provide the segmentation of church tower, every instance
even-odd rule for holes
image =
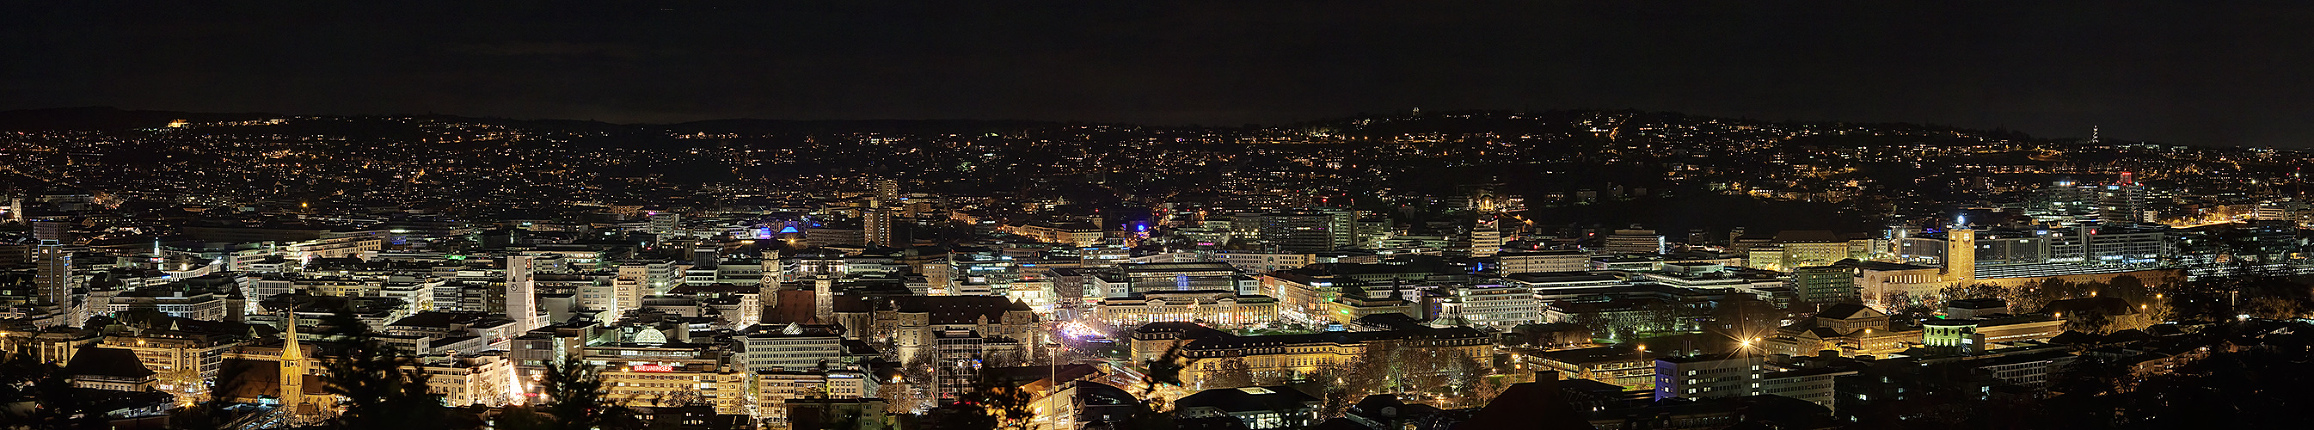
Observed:
[[[293,415],[298,414],[304,400],[302,387],[307,370],[306,359],[302,351],[297,332],[297,324],[293,309],[285,313],[287,317],[285,340],[279,361],[279,371],[280,387],[278,395],[282,407],[290,410]]]
[[[1974,252],[1976,248],[1974,231],[1965,223],[1965,215],[1956,219],[1956,223],[1949,229],[1945,259],[1945,281],[1966,282],[1975,280],[1975,259]]]
[[[835,285],[835,279],[828,275],[820,275],[814,278],[814,300],[816,324],[834,324],[833,300]]]
[[[771,318],[775,313],[779,304],[779,292],[784,288],[785,276],[785,269],[781,264],[780,253],[775,250],[761,252],[759,262],[762,272],[762,276],[756,296],[759,309],[759,318],[754,321],[749,321],[748,324],[760,323]]]

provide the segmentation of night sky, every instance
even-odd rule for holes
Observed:
[[[1211,2],[1089,1],[1039,4],[963,1],[872,8],[848,2],[601,2],[581,4],[366,6],[334,1],[264,5],[198,2],[9,2],[0,8],[0,109],[87,106],[196,111],[343,114],[438,113],[483,116],[661,122],[743,117],[787,119],[1037,119],[1209,125],[1268,124],[1404,110],[1630,108],[1761,119],[1939,123],[1981,128],[2008,127],[2047,137],[2084,137],[2091,125],[2102,125],[2106,138],[2192,144],[2314,146],[2314,2],[1957,2],[1915,8],[1873,2],[1415,2]]]

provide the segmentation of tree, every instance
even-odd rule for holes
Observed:
[[[366,325],[345,309],[340,309],[332,318],[333,333],[346,345],[340,355],[324,360],[326,392],[340,396],[344,400],[335,423],[339,428],[366,429],[438,428],[446,424],[446,411],[439,396],[428,392],[427,382],[429,375],[415,368],[416,360],[403,352],[379,341]]]
[[[1588,329],[1595,338],[1613,340],[1629,338],[1635,336],[1636,332],[1632,330],[1625,324],[1617,324],[1603,312],[1581,312],[1573,315],[1569,322]]]
[[[235,404],[228,396],[239,391],[244,382],[241,375],[248,369],[242,366],[223,366],[216,377],[207,382],[208,397],[197,403],[179,408],[170,412],[169,424],[171,428],[183,430],[207,430],[228,428],[230,423],[238,417],[230,408]]]
[[[2142,280],[2134,276],[2122,275],[2109,280],[2096,290],[2097,297],[2113,297],[2122,299],[2134,304],[2141,304],[2146,303],[2154,299],[2155,291]]]
[[[1291,384],[1295,388],[1304,392],[1317,394],[1321,401],[1321,416],[1339,416],[1358,400],[1363,398],[1365,392],[1371,391],[1367,386],[1355,387],[1350,386],[1355,364],[1335,367],[1322,367],[1306,375],[1302,379]],[[1370,381],[1379,379],[1366,379]]]
[[[2002,298],[2007,295],[2009,289],[1990,284],[1969,284],[1967,285],[1958,285],[1942,288],[1937,295],[1944,301],[1971,299]]]
[[[2112,317],[2102,310],[2090,309],[2078,311],[2064,315],[2063,328],[2070,331],[2077,331],[2087,333],[2104,334],[2108,332],[2107,328],[2112,322]]]
[[[967,418],[969,422],[987,422],[993,424],[993,428],[1022,428],[1033,415],[1031,404],[1033,397],[1028,391],[1008,382],[1000,381],[984,374],[973,388],[959,394],[957,404],[967,408],[959,411],[961,416]]]
[[[1249,366],[1240,357],[1230,357],[1219,360],[1212,364],[1213,368],[1207,372],[1198,385],[1202,389],[1247,387],[1255,385],[1255,378]]]
[[[923,399],[917,392],[918,388],[914,383],[903,377],[895,381],[889,381],[878,388],[878,392],[886,401],[885,414],[900,415],[915,414],[920,410],[916,406]]]
[[[2254,317],[2274,319],[2298,318],[2314,308],[2314,289],[2296,279],[2254,268],[2242,268],[2238,275],[2225,277],[2211,276],[2180,284],[2168,297],[2178,320],[2216,321],[2232,319],[2244,313]]]
[[[1448,397],[1470,404],[1483,404],[1486,400],[1491,398],[1493,393],[1485,393],[1485,382],[1493,376],[1495,368],[1473,357],[1458,354],[1447,361],[1446,371],[1448,392]],[[1450,405],[1436,405],[1443,408]]]
[[[1916,297],[1906,292],[1899,292],[1888,295],[1888,306],[1892,309],[1889,313],[1891,321],[1900,322],[1904,324],[1912,324],[1935,313],[1937,309],[1929,304],[1932,298],[1922,297]]]
[[[1370,395],[1389,392],[1403,379],[1401,361],[1410,361],[1402,345],[1395,342],[1370,342],[1365,344],[1356,360],[1347,364],[1320,368],[1303,381],[1296,384],[1298,389],[1317,394],[1322,403],[1322,416],[1339,416],[1358,401]]]
[[[1123,421],[1093,423],[1084,427],[1088,429],[1129,430],[1176,430],[1177,426],[1173,419],[1173,414],[1153,408],[1153,404],[1146,402],[1132,404],[1133,409]]]
[[[2241,311],[2254,317],[2270,319],[2292,319],[2304,316],[2308,312],[2305,303],[2285,297],[2261,296],[2242,300]]]
[[[1182,343],[1175,343],[1157,357],[1144,362],[1144,390],[1143,397],[1149,397],[1160,385],[1183,386],[1182,374],[1194,360],[1182,356],[1180,352]]]
[[[891,388],[881,388],[878,392],[887,393],[888,409],[901,414],[914,414],[934,408],[932,391],[936,385],[937,373],[929,353],[915,355],[901,366],[901,381]]]
[[[20,424],[29,429],[107,429],[111,427],[103,412],[95,408],[93,402],[79,395],[59,366],[39,362],[27,347],[7,354],[6,360],[0,360],[0,404],[28,400],[32,407],[27,411],[19,412],[11,408],[0,408],[0,428],[16,428]]]
[[[2029,283],[2011,290],[2003,298],[2010,303],[2012,309],[2023,310],[2036,310],[2042,308],[2050,302],[2057,300],[2073,298],[2081,294],[2083,289],[2080,285],[2055,278],[2051,278],[2037,282]]]
[[[1738,339],[1765,337],[1782,325],[1787,313],[1768,302],[1757,299],[1750,295],[1740,294],[1732,294],[1717,306],[1710,310],[1709,326],[1706,331]]]
[[[1174,343],[1158,356],[1140,363],[1144,369],[1143,380],[1143,390],[1139,397],[1142,402],[1135,407],[1160,413],[1167,412],[1170,408],[1162,399],[1155,396],[1157,390],[1162,386],[1168,385],[1178,387],[1184,385],[1182,373],[1194,364],[1194,359],[1185,357],[1180,353],[1183,343]]]
[[[1514,375],[1490,375],[1479,380],[1478,385],[1473,388],[1470,393],[1464,400],[1463,406],[1482,406],[1489,403],[1513,385],[1524,382],[1533,382],[1531,377],[1522,377]]]
[[[604,389],[598,367],[586,363],[574,355],[557,362],[549,362],[541,378],[542,401],[536,408],[510,408],[505,415],[515,418],[515,425],[500,425],[512,429],[565,430],[618,429],[640,428],[642,423],[634,419],[634,411],[607,398],[608,392]]]

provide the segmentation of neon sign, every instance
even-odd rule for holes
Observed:
[[[629,366],[629,370],[635,372],[664,373],[672,372],[676,369],[673,365],[658,364],[637,364]]]

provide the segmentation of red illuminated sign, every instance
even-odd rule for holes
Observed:
[[[675,367],[671,365],[659,364],[636,364],[630,366],[629,370],[635,372],[642,372],[663,373],[675,371]]]

